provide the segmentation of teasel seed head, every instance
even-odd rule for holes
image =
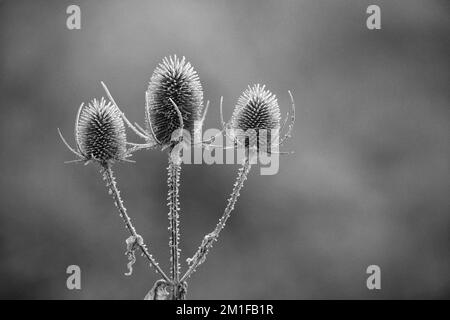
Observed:
[[[271,131],[269,130],[280,128],[280,109],[275,95],[268,90],[266,90],[264,85],[256,84],[246,89],[239,98],[231,118],[230,126],[233,131],[240,132],[245,132],[248,130],[255,130],[257,139],[260,135],[259,130],[266,130],[268,139],[269,139]],[[263,141],[247,141],[245,146],[258,144],[258,149]],[[237,139],[240,134],[234,134]],[[268,147],[270,147],[270,141]]]
[[[175,130],[180,129],[180,113],[183,120],[183,129],[189,131],[193,136],[194,130],[194,123],[200,120],[203,107],[203,90],[198,75],[189,62],[184,57],[180,60],[176,55],[164,58],[162,62],[154,71],[150,81],[146,95],[146,106],[147,126],[153,131],[156,138],[160,144],[164,147],[172,144],[171,139],[172,134]]]
[[[112,161],[125,159],[127,150],[126,147],[126,136],[125,129],[120,110],[113,104],[102,98],[100,100],[94,99],[86,106],[80,108],[79,114],[76,125],[75,133],[79,153],[87,160],[94,160],[104,164]]]

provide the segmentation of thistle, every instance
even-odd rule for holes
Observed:
[[[127,275],[131,275],[134,262],[136,261],[135,254],[136,249],[140,249],[142,253],[149,261],[151,266],[163,277],[163,281],[170,283],[170,279],[164,273],[157,262],[149,252],[142,237],[137,232],[128,215],[122,199],[112,170],[112,166],[115,161],[130,161],[126,159],[129,155],[126,146],[126,135],[124,125],[120,111],[115,104],[107,103],[103,97],[101,100],[94,99],[85,107],[83,102],[79,108],[75,123],[75,135],[76,149],[72,148],[64,138],[60,130],[58,129],[61,139],[71,152],[75,154],[79,159],[68,162],[85,162],[85,164],[93,161],[99,164],[101,168],[100,171],[117,208],[120,216],[131,235],[126,241],[127,248],[126,253],[129,259]]]
[[[179,202],[179,191],[181,168],[181,163],[178,150],[174,148],[179,141],[173,139],[173,135],[176,130],[185,130],[193,135],[196,121],[200,120],[203,106],[203,92],[199,78],[190,63],[186,61],[184,57],[180,60],[176,56],[164,58],[162,63],[153,72],[146,94],[146,121],[147,127],[156,143],[163,148],[169,147],[168,190],[167,204],[169,208],[169,223],[170,239],[169,243],[171,258],[171,279],[173,283],[171,299],[182,299],[185,285],[180,280],[180,265],[179,261],[180,255],[179,243],[180,239],[179,220],[180,207]]]
[[[146,119],[146,130],[136,123],[133,125],[122,112],[122,117],[127,124],[137,135],[146,140],[145,144],[128,143],[132,146],[131,152],[142,149],[158,147],[169,150],[168,180],[168,191],[167,204],[169,208],[169,224],[170,238],[169,242],[171,262],[171,299],[180,299],[184,296],[186,284],[180,281],[180,266],[179,259],[180,255],[179,242],[180,238],[179,221],[180,206],[179,201],[179,191],[181,168],[181,162],[180,153],[183,148],[176,148],[183,139],[185,130],[191,134],[195,134],[197,120],[202,124],[206,113],[207,106],[202,116],[203,104],[203,90],[198,75],[189,62],[183,57],[180,61],[176,55],[164,58],[162,62],[153,72],[146,94],[146,105],[145,109]],[[105,84],[101,82],[108,96],[118,109],[117,105]]]
[[[221,116],[223,128],[225,132],[227,127],[231,128],[236,143],[235,148],[239,143],[239,136],[249,130],[256,130],[256,141],[254,137],[245,142],[246,153],[241,167],[238,171],[237,177],[226,207],[221,218],[213,231],[209,233],[203,238],[202,242],[197,251],[192,258],[187,259],[187,262],[190,267],[180,280],[185,282],[206,259],[207,254],[213,245],[218,239],[220,233],[223,229],[233,210],[250,171],[252,165],[248,150],[249,146],[256,145],[258,150],[260,146],[259,131],[266,130],[279,129],[280,125],[280,110],[275,95],[258,84],[247,88],[239,98],[234,110],[230,123],[226,124],[223,120],[221,100]],[[295,106],[292,96],[289,91],[292,101],[292,121],[285,137],[289,137],[295,121]],[[288,114],[286,118],[285,123],[287,122]]]
[[[163,60],[153,73],[146,94],[146,103],[145,112],[146,124],[145,129],[136,123],[133,125],[119,108],[105,84],[101,82],[110,101],[93,99],[87,106],[81,105],[78,111],[75,124],[75,139],[76,147],[72,148],[57,129],[64,143],[79,159],[69,162],[99,163],[103,178],[125,225],[131,235],[126,240],[126,252],[129,262],[127,275],[131,275],[136,258],[135,251],[139,249],[162,278],[156,282],[145,298],[149,300],[184,299],[187,291],[187,280],[206,259],[208,253],[228,221],[253,164],[250,151],[276,153],[270,147],[274,145],[281,146],[290,136],[295,120],[295,105],[291,94],[292,107],[291,122],[283,138],[278,140],[280,130],[284,129],[289,117],[289,112],[280,127],[280,111],[276,96],[259,84],[247,88],[238,100],[230,121],[226,124],[223,119],[222,98],[220,102],[220,113],[222,130],[226,135],[231,134],[234,144],[232,148],[244,147],[244,157],[226,207],[214,230],[206,235],[193,257],[187,260],[189,269],[181,277],[180,270],[180,226],[179,217],[180,209],[179,192],[181,168],[180,146],[189,142],[182,133],[188,132],[190,136],[195,135],[203,123],[208,107],[208,102],[202,116],[203,104],[203,91],[198,75],[184,57],[181,60],[174,56]],[[168,151],[169,155],[167,184],[168,188],[167,204],[169,209],[169,222],[170,274],[168,277],[150,253],[142,237],[135,229],[125,207],[112,170],[113,163],[126,160],[134,151],[156,147]],[[124,123],[146,141],[142,144],[127,142]],[[199,141],[203,147],[211,147],[215,137],[205,141]],[[270,133],[275,129],[275,136],[260,140],[265,130]],[[248,135],[249,131],[254,131],[257,135]],[[242,143],[242,136],[247,140]]]
[[[146,117],[145,124],[145,129],[137,123],[132,124],[127,118],[123,112],[121,114],[124,121],[139,137],[143,138],[147,142],[142,144],[136,143],[127,143],[132,146],[129,153],[143,149],[149,149],[159,147],[163,150],[167,148],[171,150],[185,137],[184,133],[189,133],[189,137],[193,136],[201,130],[209,105],[209,101],[207,102],[202,115],[203,105],[203,90],[198,75],[189,62],[184,57],[180,60],[176,55],[165,57],[152,74],[145,96],[145,113]],[[101,83],[109,99],[119,108],[117,104],[105,84]],[[192,143],[187,138],[184,143]]]
[[[231,118],[231,122],[230,124],[233,129],[239,129],[245,131],[249,129],[254,129],[258,130],[262,129],[266,129],[266,130],[279,128],[280,122],[280,110],[276,96],[268,90],[265,90],[265,86],[257,84],[252,87],[249,86],[242,94],[239,98]]]
[[[172,136],[174,131],[181,128],[193,134],[195,122],[200,120],[203,107],[203,90],[198,75],[189,62],[186,61],[184,56],[180,61],[176,55],[164,58],[162,62],[154,71],[150,81],[146,95],[146,122],[148,130],[153,133],[153,136],[157,143],[162,146],[173,145]]]
[[[126,136],[124,124],[119,109],[114,105],[101,98],[100,100],[94,99],[86,106],[82,103],[79,108],[76,119],[75,126],[75,137],[76,149],[72,148],[66,141],[58,129],[61,138],[68,148],[79,158],[73,162],[81,161],[86,162],[95,161],[101,164],[111,163],[115,161],[125,161],[129,155],[126,148]]]
[[[242,138],[246,139],[244,147],[248,148],[253,146],[259,150],[270,150],[271,145],[267,141],[267,137],[270,137],[271,130],[278,130],[280,126],[280,111],[276,96],[262,86],[257,84],[252,87],[248,87],[239,98],[230,121],[231,134],[235,139],[236,144],[239,144]]]

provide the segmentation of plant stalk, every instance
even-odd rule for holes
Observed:
[[[112,169],[110,164],[103,164],[101,171],[105,180],[110,193],[113,198],[120,215],[123,220],[126,227],[129,231],[132,236],[136,239],[140,237],[133,225],[124,205],[118,189]],[[149,261],[151,266],[153,266],[157,272],[163,277],[163,279],[169,283],[171,283],[170,279],[164,272],[161,268],[158,263],[149,252],[144,242],[140,243],[136,243],[143,254]]]
[[[172,282],[173,284],[172,299],[179,300],[180,268],[179,260],[180,256],[179,242],[180,238],[179,223],[179,212],[180,208],[179,195],[180,175],[181,171],[181,164],[174,159],[173,155],[169,155],[168,177],[167,181],[168,185],[168,199],[169,215],[168,213],[169,223],[170,239],[169,243],[170,251],[170,269]]]
[[[187,260],[189,267],[188,271],[182,276],[181,281],[182,282],[186,280],[196,271],[197,267],[203,263],[206,259],[208,253],[214,242],[218,240],[219,235],[221,231],[225,226],[233,210],[245,181],[246,180],[251,168],[251,165],[247,157],[242,166],[239,170],[234,187],[222,216],[219,221],[214,230],[203,238],[202,242],[197,251],[193,257]]]

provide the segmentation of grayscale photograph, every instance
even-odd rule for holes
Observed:
[[[172,314],[205,317],[225,315],[283,318],[289,305],[278,305],[279,300],[450,300],[450,1],[442,0],[129,0],[0,0],[0,127],[2,131],[0,165],[0,300],[182,300],[186,301],[154,303],[157,308],[171,308]]]

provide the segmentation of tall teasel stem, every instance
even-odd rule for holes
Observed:
[[[168,198],[167,196],[169,211],[168,217],[169,219],[170,243],[169,241],[171,259],[170,260],[171,265],[170,268],[171,278],[174,285],[172,296],[173,299],[177,299],[178,295],[178,288],[180,273],[180,266],[179,261],[180,255],[179,242],[180,238],[179,223],[179,212],[180,208],[179,195],[179,191],[181,168],[181,163],[175,159],[173,155],[169,155],[168,177],[167,181],[168,185]]]
[[[188,270],[181,279],[182,282],[186,280],[196,271],[197,267],[203,263],[206,259],[208,253],[214,242],[218,240],[219,235],[221,231],[225,226],[232,212],[240,194],[240,191],[244,185],[245,180],[246,180],[251,168],[251,165],[248,158],[246,158],[241,168],[239,168],[237,177],[231,194],[226,207],[221,218],[213,231],[205,236],[202,241],[202,242],[194,256],[191,258],[187,259],[188,264],[190,265]]]
[[[170,283],[171,281],[161,268],[158,263],[149,252],[141,236],[137,233],[135,228],[132,223],[130,218],[128,215],[116,183],[114,175],[110,163],[102,164],[101,172],[108,188],[109,188],[109,192],[112,196],[114,200],[116,206],[119,211],[120,215],[124,222],[126,227],[129,231],[134,241],[133,245],[137,245],[141,251],[144,256],[149,260],[151,266],[153,266],[157,272],[161,275],[166,282]]]
[[[243,92],[236,105],[229,125],[231,129],[246,132],[249,130],[270,130],[279,128],[280,118],[280,112],[276,96],[263,86],[256,84]],[[245,147],[246,156],[243,164],[239,171],[232,193],[228,201],[227,206],[214,231],[206,235],[197,251],[193,257],[187,260],[189,265],[189,269],[181,279],[183,281],[190,277],[195,271],[197,267],[205,261],[207,254],[214,242],[218,239],[220,232],[224,227],[234,207],[251,167],[250,154],[250,150],[245,139],[243,145],[239,143],[239,137],[236,136],[235,143]],[[222,106],[222,99],[220,108],[221,120],[223,131],[226,131],[227,124],[223,121]],[[295,109],[293,104],[293,114],[292,123],[295,119]],[[288,129],[288,136],[292,130],[293,122]],[[261,141],[251,141],[259,143]],[[250,145],[251,140],[247,142]],[[291,97],[293,103],[292,94]]]
[[[186,284],[180,282],[180,268],[179,259],[180,255],[179,242],[179,191],[181,163],[178,144],[183,138],[183,130],[193,133],[195,129],[195,122],[202,119],[203,90],[197,73],[192,66],[184,57],[180,59],[176,55],[163,59],[162,63],[155,69],[151,77],[146,95],[146,123],[153,139],[163,150],[169,147],[170,153],[168,172],[168,194],[170,243],[169,241],[171,259],[170,264],[170,270],[172,282],[172,299],[177,300],[184,298],[186,291]],[[173,135],[178,129],[180,134],[177,138]]]

